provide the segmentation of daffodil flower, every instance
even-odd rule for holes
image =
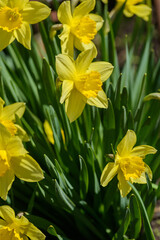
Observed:
[[[39,181],[43,179],[43,174],[42,170],[39,165],[28,153],[25,149],[20,138],[16,136],[12,136],[2,124],[0,124],[0,197],[5,200],[6,200],[8,192],[10,189],[15,178],[15,176],[21,179],[22,180],[30,182],[35,182]]]
[[[14,211],[10,206],[4,205],[5,206],[0,206],[0,218],[1,216],[0,223],[0,239],[3,240],[43,240],[45,239],[45,235],[36,227],[31,223],[30,223],[28,219],[22,215],[22,216],[19,215],[15,216],[15,212]]]
[[[122,197],[125,197],[131,190],[131,188],[128,182],[134,183],[145,184],[146,180],[145,173],[149,174],[148,175],[150,180],[152,179],[152,172],[149,166],[145,163],[143,161],[146,155],[151,154],[155,154],[157,150],[154,148],[148,145],[142,145],[134,147],[134,146],[136,142],[136,135],[134,131],[130,130],[128,130],[126,135],[125,136],[118,145],[117,148],[117,152],[115,156],[115,162],[113,163],[111,162],[107,164],[102,173],[100,181],[102,186],[104,187],[108,185],[108,184],[113,178],[117,173],[118,177],[118,182],[119,180],[118,187],[119,189]]]
[[[62,81],[62,93],[60,103],[63,103],[65,100],[65,110],[71,123],[78,118],[81,114],[84,108],[86,103],[90,105],[102,108],[108,108],[108,101],[105,93],[102,89],[102,83],[109,78],[113,70],[113,66],[107,62],[91,62],[96,55],[96,51],[92,48],[82,52],[79,55],[75,61],[68,55],[63,54],[59,54],[56,58],[56,68],[60,81]]]
[[[59,37],[61,41],[62,54],[63,53],[68,54],[73,57],[73,52],[74,46],[81,51],[91,48],[95,45],[92,41],[99,30],[102,27],[103,23],[103,19],[99,15],[93,14],[89,14],[89,12],[93,10],[95,6],[95,0],[89,0],[81,2],[73,11],[73,15],[71,12],[71,6],[70,1],[64,1],[60,6],[58,10],[58,17],[59,21],[63,24],[63,30]]]
[[[15,124],[16,114],[20,119],[23,115],[25,110],[25,103],[23,102],[19,102],[12,104],[9,105],[4,107],[4,103],[5,103],[1,97],[0,99],[0,123],[5,126],[10,133],[12,135],[16,135],[20,137],[23,141],[27,141],[29,139],[27,134],[24,129],[23,129],[17,124]]]
[[[28,49],[31,49],[31,32],[29,24],[34,24],[39,22],[43,20],[48,17],[50,13],[50,9],[45,5],[41,3],[33,1],[25,0],[0,0],[0,34],[1,38],[0,43],[0,51],[2,50],[14,41],[15,39]]]
[[[132,17],[134,14],[146,21],[150,20],[149,19],[149,15],[151,14],[152,9],[148,6],[145,4],[143,4],[144,0],[126,0],[128,1],[124,0],[117,0],[117,4],[115,8],[116,9],[118,9],[125,3],[125,6],[123,12],[126,17]],[[125,2],[126,1],[126,4]]]

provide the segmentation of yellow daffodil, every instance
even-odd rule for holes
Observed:
[[[75,62],[70,56],[63,54],[59,54],[56,58],[56,68],[60,81],[62,81],[62,93],[60,101],[62,104],[65,100],[65,110],[71,123],[78,118],[81,114],[84,108],[86,103],[90,105],[102,108],[108,108],[108,103],[106,95],[102,89],[102,83],[109,78],[113,70],[113,66],[107,62],[91,62],[96,55],[96,51],[92,48],[82,52],[79,55]]]
[[[54,144],[55,143],[52,129],[48,121],[46,120],[45,119],[44,125],[44,129],[48,139],[50,143]],[[63,141],[64,144],[65,142],[65,137],[63,129],[61,129],[61,133]]]
[[[35,182],[39,181],[43,178],[43,174],[42,170],[39,165],[28,153],[25,149],[20,138],[16,136],[12,136],[3,125],[0,124],[0,197],[5,200],[6,200],[8,192],[10,189],[13,182],[15,178],[15,176],[21,179],[22,180],[30,182]]]
[[[117,4],[115,8],[116,9],[118,9],[125,3],[125,6],[123,12],[126,17],[132,17],[134,14],[143,19],[146,21],[150,20],[149,19],[149,15],[151,14],[152,9],[148,6],[145,4],[143,4],[144,0],[126,0],[128,1],[124,0],[117,0]],[[125,2],[126,1],[126,4]]]
[[[23,214],[15,216],[15,212],[14,211],[10,206],[5,205],[0,207],[0,218],[1,216],[0,223],[0,240],[43,240],[45,239],[45,235],[36,227],[31,223],[29,221],[27,218],[23,216]]]
[[[0,100],[0,123],[5,126],[10,133],[12,135],[16,135],[20,137],[23,141],[28,140],[28,137],[25,131],[18,125],[13,122],[15,122],[16,114],[20,119],[23,115],[25,110],[25,103],[21,102],[16,103],[8,105],[8,106],[3,107],[4,103],[5,103],[1,97]]]
[[[117,173],[118,175],[118,182],[119,180],[118,187],[119,189],[122,197],[124,197],[131,191],[131,187],[130,186],[127,182],[143,184],[147,183],[146,182],[145,172],[146,173],[147,173],[151,181],[152,177],[152,172],[148,165],[143,162],[143,160],[147,154],[155,154],[157,150],[154,148],[148,145],[142,145],[134,147],[134,146],[136,142],[136,135],[134,131],[130,130],[128,130],[126,135],[125,136],[118,145],[117,148],[117,152],[115,156],[115,162],[113,163],[111,162],[107,164],[102,173],[100,181],[102,186],[104,187],[108,185],[108,184],[113,178]]]
[[[93,14],[89,14],[89,12],[93,10],[95,6],[95,0],[88,0],[81,3],[73,10],[73,15],[71,12],[71,5],[70,1],[64,1],[60,6],[58,10],[58,17],[59,21],[63,24],[63,30],[59,37],[61,41],[62,54],[63,53],[68,54],[73,57],[73,52],[74,46],[81,51],[91,48],[95,45],[92,41],[97,33],[98,30],[102,27],[103,23],[103,19],[99,15]]]
[[[41,3],[33,1],[25,0],[0,0],[0,34],[1,38],[0,43],[0,51],[2,50],[15,40],[15,39],[23,45],[28,49],[32,48],[31,47],[31,32],[29,24],[34,24],[39,22],[43,20],[48,17],[50,13],[50,9],[45,5]]]

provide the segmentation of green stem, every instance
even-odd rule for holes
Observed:
[[[129,182],[128,183],[131,187],[138,201],[141,211],[144,225],[145,232],[147,240],[155,240],[155,239],[150,223],[146,209],[140,195],[139,194],[136,188]]]

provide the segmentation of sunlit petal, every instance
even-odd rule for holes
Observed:
[[[102,186],[104,187],[108,185],[108,184],[118,172],[118,170],[119,166],[114,163],[111,162],[107,164],[104,169],[101,176],[100,181]]]

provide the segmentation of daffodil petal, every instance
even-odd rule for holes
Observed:
[[[8,32],[3,30],[4,29],[0,29],[0,34],[1,38],[0,43],[0,51],[1,51],[5,48],[15,40],[15,37],[14,37],[12,32]]]
[[[31,239],[36,240],[43,240],[45,239],[45,235],[36,227],[31,223],[29,222],[27,226],[26,224],[26,228],[24,225],[23,229],[25,233],[25,235]]]
[[[96,22],[96,30],[98,31],[102,28],[104,20],[103,19],[101,16],[94,14],[89,14],[88,16],[94,21]]]
[[[5,149],[11,136],[11,135],[7,130],[1,123],[0,126],[0,149]]]
[[[73,34],[70,32],[70,28],[69,26],[64,24],[63,26],[63,30],[61,34],[60,33],[59,37],[61,41],[61,46],[62,54],[67,54],[71,56],[72,57],[73,57],[74,49],[74,45],[73,47],[74,43],[73,45],[74,38]]]
[[[96,56],[97,55],[97,51],[93,48],[91,49],[89,49],[80,53],[77,58],[75,62],[75,66],[76,66],[77,73],[81,74],[85,72],[86,72],[86,71],[89,67],[92,61]]]
[[[14,176],[14,172],[12,170],[8,170],[4,175],[0,177],[0,197],[4,200],[8,199],[7,198],[8,191],[9,191],[15,178]]]
[[[12,136],[8,142],[6,149],[6,150],[9,154],[12,158],[12,156],[15,157],[22,155],[26,155],[24,154],[28,153],[25,149],[22,143],[22,142],[19,137],[15,136],[13,136],[13,138]]]
[[[134,147],[131,152],[131,155],[134,156],[138,156],[143,158],[147,155],[150,154],[154,154],[158,151],[153,147],[148,145],[139,145],[141,146]]]
[[[50,15],[51,9],[47,6],[46,5],[41,3],[37,1],[33,2],[35,1],[29,1],[25,6],[25,7],[22,12],[23,21],[28,22],[30,24],[34,24],[39,22],[45,19]]]
[[[136,135],[134,131],[130,130],[128,130],[125,136],[118,145],[117,148],[118,153],[121,157],[128,156],[132,150],[132,149],[136,142]]]
[[[74,17],[78,18],[79,16],[79,18],[84,16],[86,15],[94,9],[95,5],[95,0],[89,0],[91,1],[86,0],[88,1],[84,1],[81,3],[74,9],[73,16]]]
[[[56,70],[60,80],[62,81],[65,80],[74,80],[74,73],[76,72],[75,65],[73,58],[72,58],[69,56],[64,54],[60,54],[56,56]]]
[[[22,141],[26,141],[26,142],[30,140],[30,139],[25,130],[20,126],[16,124],[14,124],[16,128],[17,129],[16,134]]]
[[[71,23],[72,18],[71,9],[71,5],[70,1],[65,1],[59,6],[58,10],[58,14],[57,12],[58,19],[61,23],[70,25]]]
[[[1,97],[0,100],[0,120],[2,116],[3,107],[4,103],[5,103]]]
[[[4,120],[14,121],[15,119],[15,115],[17,115],[20,119],[23,115],[25,110],[25,103],[21,102],[16,102],[18,103],[11,104],[7,106],[6,105],[3,109],[3,111],[1,119]]]
[[[62,89],[62,94],[60,100],[61,105],[69,96],[73,88],[74,84],[74,82],[73,81],[65,80],[64,82],[63,80]]]
[[[6,6],[8,2],[8,0],[0,0],[0,7]]]
[[[85,98],[80,92],[75,89],[73,89],[69,97],[69,98],[66,99],[65,104],[65,110],[70,121],[71,122],[75,121],[81,114],[85,106],[86,102]]]
[[[111,162],[107,164],[104,169],[101,175],[100,182],[103,187],[107,186],[108,184],[118,172],[119,165],[118,167],[118,165],[114,165],[116,164]]]
[[[26,154],[25,156],[13,157],[11,160],[11,166],[16,176],[22,180],[30,182],[34,182],[42,180],[44,178],[42,170],[39,165],[31,156]]]
[[[108,100],[106,95],[104,91],[102,90],[103,91],[99,91],[97,97],[95,98],[92,97],[87,99],[87,104],[92,105],[90,106],[95,106],[101,108],[108,108]]]
[[[15,8],[16,7],[21,10],[22,9],[23,9],[25,5],[30,1],[28,0],[7,0],[9,1],[5,1],[9,3],[7,5],[12,8]]]
[[[26,48],[30,50],[31,48],[31,32],[29,24],[26,22],[22,22],[24,23],[20,26],[22,27],[16,30],[14,30],[14,35],[18,42],[20,43]]]
[[[4,219],[7,223],[11,223],[15,217],[15,213],[13,209],[10,207],[6,205],[2,206],[0,206],[0,217]]]
[[[119,184],[118,182],[118,187],[120,191],[120,193],[122,197],[126,197],[129,192],[131,191],[131,187],[130,186],[125,179],[123,174],[122,171],[119,171],[118,174],[118,178]]]
[[[2,228],[2,227],[7,225],[6,221],[5,221],[1,219],[0,220],[0,228]]]
[[[99,61],[101,62],[94,62],[90,64],[89,69],[89,70],[94,71],[96,71],[100,73],[101,77],[101,81],[103,82],[109,78],[113,71],[113,67],[114,69],[113,65],[108,62],[103,62]]]
[[[149,16],[151,13],[152,9],[146,5],[145,4],[142,4],[138,5],[134,5],[130,6],[130,10],[132,13],[137,15],[137,16],[142,18],[147,21]]]
[[[140,177],[141,178],[133,179],[132,177],[132,182],[140,184],[146,184],[147,182],[146,178],[145,173],[147,173],[150,180],[152,180],[152,172],[150,168],[146,163],[145,165],[145,170]]]
[[[124,11],[123,9],[123,14],[127,17],[132,17],[134,14],[131,12],[129,7],[125,7]]]

